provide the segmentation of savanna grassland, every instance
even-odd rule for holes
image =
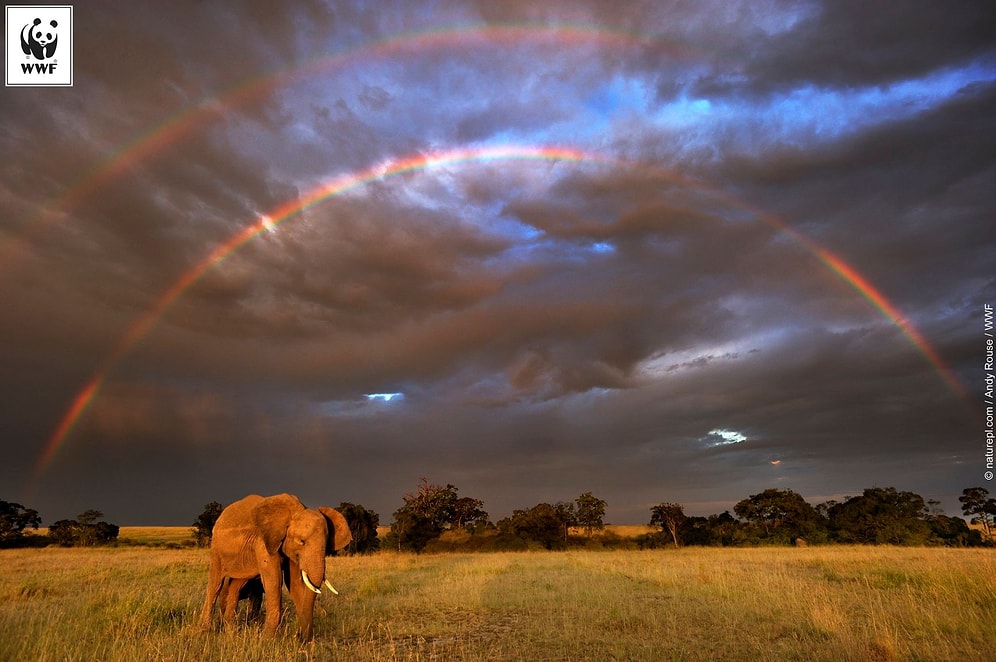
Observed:
[[[996,647],[996,555],[989,549],[834,547],[539,552],[477,554],[381,555],[330,558],[327,567],[340,596],[322,595],[316,606],[316,642],[302,647],[294,638],[294,609],[284,600],[285,617],[279,638],[264,642],[256,625],[241,624],[232,631],[200,632],[196,627],[207,575],[207,550],[121,547],[0,550],[0,660],[191,660],[703,660],[990,660]]]

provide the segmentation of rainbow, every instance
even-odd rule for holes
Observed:
[[[26,223],[22,236],[0,240],[0,277],[22,256],[28,254],[32,243],[49,227],[61,219],[84,200],[140,163],[186,137],[197,129],[224,117],[227,112],[261,98],[273,90],[316,75],[373,60],[404,56],[409,53],[453,48],[480,47],[490,44],[514,45],[525,40],[557,47],[592,44],[599,47],[639,49],[652,48],[673,57],[689,57],[699,55],[705,51],[687,43],[588,25],[472,24],[428,31],[404,33],[345,52],[326,54],[294,67],[274,70],[247,80],[189,106],[127,142],[85,174]]]
[[[206,273],[234,252],[262,233],[274,231],[278,226],[297,214],[323,201],[377,180],[420,170],[424,170],[473,161],[525,160],[544,161],[586,161],[584,152],[566,147],[529,147],[503,146],[487,148],[461,148],[414,155],[386,162],[358,172],[338,176],[312,190],[303,197],[289,201],[260,217],[222,243],[203,259],[187,271],[164,292],[148,311],[133,323],[115,349],[103,362],[82,391],[74,398],[73,403],[46,444],[36,467],[36,474],[41,473],[52,461],[73,427],[96,396],[113,367],[142,339],[148,334],[168,308]]]
[[[848,284],[876,309],[885,318],[896,327],[925,358],[949,388],[978,415],[977,407],[972,403],[968,390],[951,368],[947,366],[937,351],[907,317],[893,304],[866,278],[836,254],[819,245],[810,238],[787,225],[779,219],[761,210],[753,209],[752,213],[770,225],[779,229],[808,251],[834,274]]]
[[[299,198],[287,202],[264,214],[220,244],[204,258],[179,277],[156,301],[151,308],[131,325],[114,351],[108,356],[74,399],[46,444],[36,466],[36,476],[43,472],[52,462],[77,422],[93,401],[115,365],[149,333],[169,307],[210,270],[263,232],[270,232],[307,209],[334,197],[376,181],[409,173],[474,162],[505,161],[534,161],[588,163],[642,171],[652,176],[699,190],[732,207],[746,211],[778,232],[784,233],[874,306],[882,316],[895,326],[927,360],[951,389],[965,402],[969,398],[964,386],[922,334],[882,293],[845,261],[774,216],[720,191],[663,168],[630,162],[565,146],[506,146],[464,147],[412,155],[384,162],[363,170],[334,177]]]
[[[837,256],[821,248],[811,252],[836,274],[852,286],[886,318],[891,321],[928,361],[952,391],[964,401],[970,402],[970,396],[967,389],[951,368],[946,365],[937,351],[907,318],[878,290],[852,267]]]

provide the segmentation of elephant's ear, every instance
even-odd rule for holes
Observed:
[[[332,508],[326,507],[319,507],[318,510],[325,516],[329,530],[326,548],[326,554],[345,548],[352,540],[352,536],[345,518],[340,512]]]
[[[253,522],[263,540],[268,553],[275,554],[284,540],[290,521],[295,513],[304,509],[303,505],[295,496],[287,494],[280,494],[263,499],[252,511]]]

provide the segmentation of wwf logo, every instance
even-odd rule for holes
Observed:
[[[9,87],[73,86],[74,25],[72,5],[5,5],[5,85]]]
[[[54,56],[58,44],[57,21],[52,19],[47,25],[43,25],[41,18],[35,18],[32,23],[25,25],[21,31],[21,47],[24,54],[33,56],[38,60],[46,60]]]

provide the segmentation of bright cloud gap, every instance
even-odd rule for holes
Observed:
[[[390,402],[404,399],[404,394],[400,392],[396,392],[394,393],[378,393],[364,394],[368,401],[373,401]]]
[[[706,441],[713,446],[721,446],[738,444],[746,441],[747,437],[743,434],[734,430],[724,429],[717,428],[709,431]]]

